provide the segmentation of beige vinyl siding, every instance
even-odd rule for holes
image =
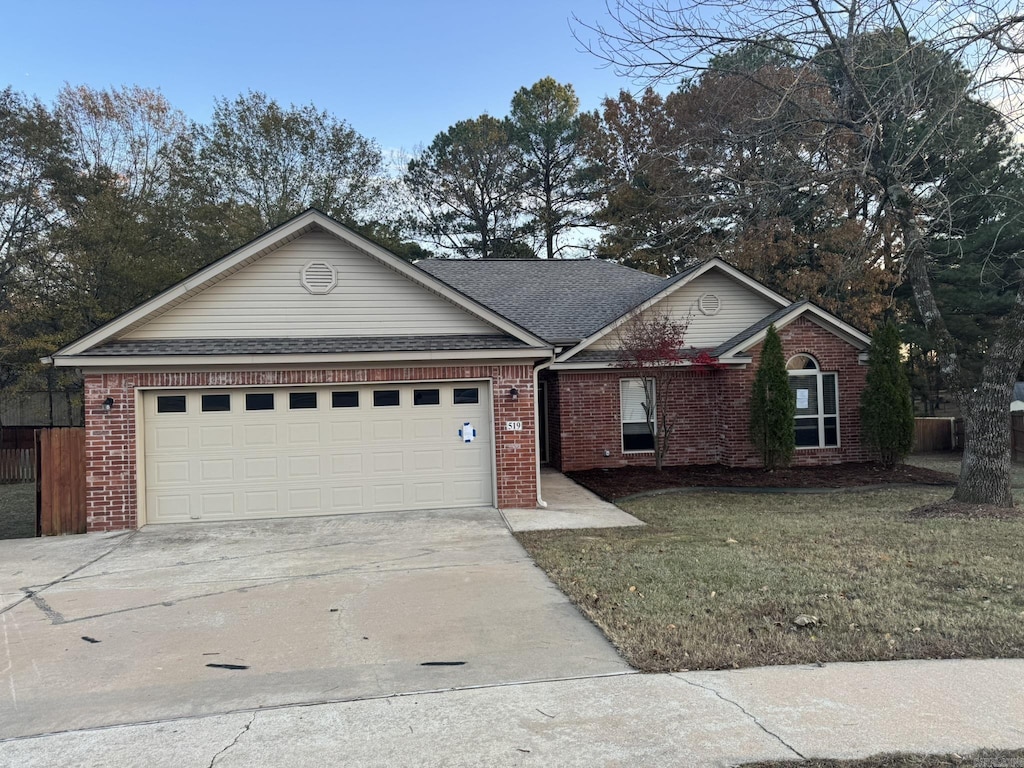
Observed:
[[[123,336],[127,339],[239,337],[320,337],[470,334],[494,334],[493,327],[327,233],[309,233],[290,242]],[[324,261],[337,268],[338,284],[329,294],[311,295],[300,283],[300,272],[309,261]]]
[[[681,322],[690,321],[686,339],[687,345],[699,348],[714,347],[757,322],[780,307],[744,285],[719,271],[712,269],[651,307],[647,312],[668,311],[674,319]],[[705,293],[715,294],[721,302],[719,312],[715,315],[703,315],[697,307],[698,298]],[[620,344],[614,331],[595,343],[591,349],[614,349]]]

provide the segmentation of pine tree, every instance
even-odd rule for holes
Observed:
[[[861,425],[865,443],[877,452],[884,466],[893,467],[904,460],[912,448],[914,431],[914,418],[910,387],[900,352],[902,344],[898,330],[891,321],[874,332],[870,349],[866,386],[861,396]]]
[[[761,455],[764,466],[770,471],[789,465],[795,448],[795,430],[794,423],[796,406],[794,394],[791,390],[780,338],[775,327],[770,325],[763,345],[760,360],[753,386],[750,429],[751,438]]]

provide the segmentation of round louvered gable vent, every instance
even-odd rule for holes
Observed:
[[[721,308],[721,300],[717,295],[710,293],[706,293],[699,297],[698,302],[698,308],[701,313],[708,316],[717,315]]]
[[[310,294],[328,294],[337,286],[337,277],[335,269],[324,261],[314,261],[306,264],[303,268],[301,274],[301,284]]]

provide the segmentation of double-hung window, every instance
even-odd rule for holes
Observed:
[[[822,372],[816,360],[807,354],[800,354],[792,358],[787,365],[790,388],[796,400],[795,443],[797,448],[814,448],[835,447],[839,446],[838,401],[838,389],[837,374]]]
[[[620,408],[623,452],[653,451],[655,447],[653,435],[648,423],[656,424],[655,410],[656,400],[655,383],[653,379],[648,379],[646,388],[642,379],[636,378],[620,379]]]

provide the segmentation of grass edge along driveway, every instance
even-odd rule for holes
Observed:
[[[922,519],[906,514],[914,507],[949,497],[948,489],[899,489],[884,491],[805,495],[709,493],[670,494],[625,502],[622,508],[649,524],[644,528],[527,532],[516,536],[548,575],[609,638],[628,662],[642,671],[671,671],[822,662],[935,658],[1024,656],[1024,569],[1020,564],[1020,542],[1024,541],[1024,518],[1007,520]]]

